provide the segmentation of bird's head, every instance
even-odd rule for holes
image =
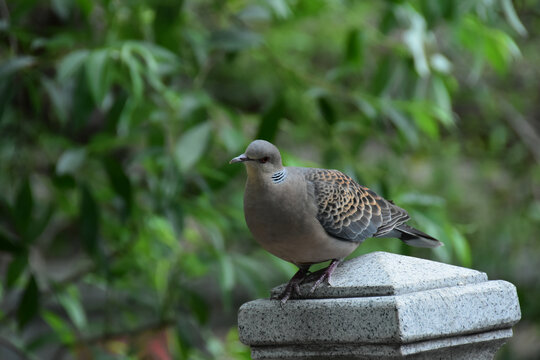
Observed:
[[[257,173],[265,173],[272,174],[282,169],[283,167],[280,153],[276,146],[265,140],[253,140],[244,153],[232,159],[229,163],[233,163],[244,162],[249,172],[253,171]]]

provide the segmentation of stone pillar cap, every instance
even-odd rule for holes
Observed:
[[[470,269],[419,258],[378,251],[363,255],[342,263],[332,274],[329,284],[323,283],[312,294],[310,291],[312,284],[308,281],[300,286],[302,298],[340,298],[397,295],[433,289],[485,282],[488,278],[485,273]],[[279,294],[283,291],[285,283],[272,289],[272,296]]]
[[[330,358],[330,353],[354,354],[366,359],[398,356],[467,344],[483,344],[490,342],[500,345],[512,334],[511,328],[521,317],[515,285],[501,280],[489,281],[483,272],[418,258],[382,252],[373,252],[348,261],[340,265],[333,274],[329,284],[324,284],[311,295],[309,291],[313,284],[307,283],[302,285],[300,290],[304,299],[299,300],[291,299],[283,306],[279,300],[255,300],[241,306],[238,316],[240,339],[243,343],[252,346],[253,359],[273,359],[273,354],[303,347],[301,354],[310,351],[326,355],[313,358]],[[277,293],[284,289],[282,285],[272,290]]]

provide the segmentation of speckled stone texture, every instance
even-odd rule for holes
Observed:
[[[478,271],[423,259],[383,252],[374,252],[350,260],[342,264],[334,271],[329,284],[322,284],[313,294],[309,293],[312,283],[301,284],[301,290],[304,298],[331,298],[377,296],[386,295],[397,295],[431,289],[484,282],[487,281],[487,274]],[[286,284],[282,284],[272,290],[272,295],[281,293]]]
[[[515,286],[505,281],[487,281],[486,274],[473,270],[416,258],[381,252],[375,252],[351,260],[343,264],[335,271],[329,284],[322,286],[313,293],[309,294],[310,283],[301,286],[302,293],[307,295],[305,299],[289,300],[283,307],[278,300],[259,299],[245,304],[239,310],[238,321],[241,341],[252,348],[252,359],[492,359],[496,351],[512,334],[511,328],[521,317]],[[273,293],[281,291],[283,285],[274,289]]]

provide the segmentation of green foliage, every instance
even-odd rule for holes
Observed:
[[[17,311],[17,320],[19,328],[24,328],[31,319],[36,316],[39,310],[39,292],[34,275],[30,277],[26,285],[19,303]]]
[[[537,99],[527,96],[537,90],[534,39],[515,41],[538,23],[525,16],[535,5],[525,1],[517,12],[511,1],[429,1],[215,0],[69,1],[0,1],[0,187],[0,255],[2,260],[0,332],[24,356],[39,358],[47,348],[82,358],[143,358],[162,337],[174,359],[249,359],[249,350],[240,344],[234,324],[236,307],[245,300],[268,295],[269,289],[292,274],[294,267],[263,252],[245,228],[242,210],[243,171],[227,162],[256,137],[278,143],[287,164],[338,168],[409,210],[419,228],[441,239],[446,246],[433,252],[409,248],[394,240],[368,240],[355,254],[376,250],[395,251],[478,268],[519,283],[524,316],[540,324],[535,277],[520,269],[521,258],[537,264],[538,246],[534,241],[540,220],[538,155],[535,151],[535,132],[521,115],[535,110]]]

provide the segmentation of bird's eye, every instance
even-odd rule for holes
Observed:
[[[269,159],[269,157],[267,156],[265,157],[264,157],[260,159],[259,160],[260,163],[266,163]]]

